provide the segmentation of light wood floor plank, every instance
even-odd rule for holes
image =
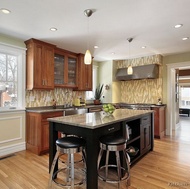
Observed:
[[[137,163],[131,168],[131,185],[128,189],[190,189],[190,122],[190,118],[184,118],[183,122],[184,126],[174,133],[173,137],[166,137],[162,140],[156,139],[155,144],[154,150],[145,156]],[[13,156],[0,160],[0,189],[47,189],[49,176],[48,167],[49,159],[48,154],[42,156],[38,156],[28,151],[22,151],[17,153]],[[118,188],[116,184],[109,184],[99,180],[99,189],[114,189]],[[122,189],[126,189],[126,182],[122,182]],[[85,188],[85,186],[77,188]]]

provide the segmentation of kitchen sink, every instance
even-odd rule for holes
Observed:
[[[82,114],[87,113],[88,110],[85,108],[67,108],[69,109],[64,109],[63,112],[64,117],[65,116],[78,114]]]

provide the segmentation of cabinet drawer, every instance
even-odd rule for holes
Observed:
[[[47,117],[48,118],[56,117],[63,116],[63,111],[59,111],[61,112],[53,112],[43,113],[42,116],[42,121],[47,121]]]
[[[148,115],[141,118],[141,124],[144,125],[151,123],[151,117],[152,116]]]
[[[118,123],[114,123],[116,124],[108,125],[110,126],[101,127],[99,131],[98,131],[101,135],[105,135],[116,132],[117,131],[121,130],[121,125]]]

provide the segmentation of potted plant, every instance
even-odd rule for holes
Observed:
[[[102,85],[99,84],[96,88],[94,96],[94,104],[100,104],[100,99],[103,93],[103,85],[104,87],[103,83]]]

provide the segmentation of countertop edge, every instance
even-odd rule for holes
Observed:
[[[69,121],[69,119],[72,119],[72,117],[80,117],[85,115],[86,114],[74,115],[64,117],[64,119],[65,120],[61,120],[62,117],[63,119],[63,116],[58,117],[54,118],[50,118],[46,119],[50,122],[53,122],[58,123],[71,125],[73,126],[86,128],[93,129],[99,128],[104,126],[120,122],[125,121],[132,119],[134,119],[138,117],[142,117],[141,116],[150,114],[154,112],[154,110],[137,110],[139,111],[143,111],[143,112],[137,115],[133,115],[129,117],[124,117],[120,119],[108,121],[105,123],[101,123],[94,125],[90,125],[86,123],[82,123],[74,122]],[[97,114],[101,112],[96,112],[94,113],[85,113],[88,114]],[[130,110],[128,111],[132,111],[134,110]],[[60,120],[59,119],[60,117]]]

